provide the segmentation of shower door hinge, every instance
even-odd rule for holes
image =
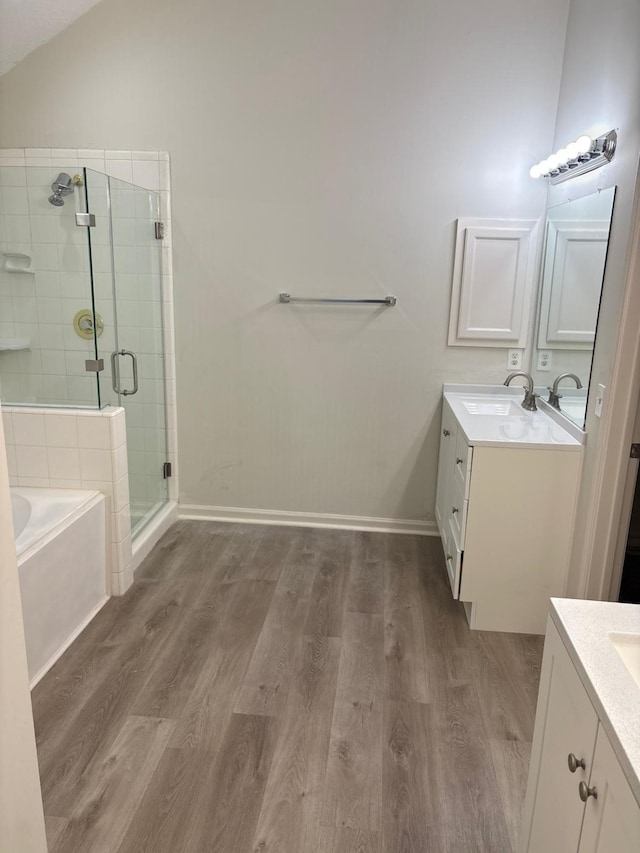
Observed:
[[[640,443],[632,443],[630,451],[630,458],[635,459],[640,459]]]
[[[97,359],[89,359],[85,360],[85,370],[88,372],[100,372],[104,370],[104,358],[99,358]]]
[[[162,240],[165,236],[165,227],[164,223],[160,221],[157,221],[154,223],[155,237],[158,240]]]
[[[96,219],[94,214],[90,213],[76,213],[75,217],[76,219],[76,225],[82,227],[96,227]]]
[[[163,478],[166,479],[170,478],[172,475],[172,463],[170,462],[165,462],[163,465]]]

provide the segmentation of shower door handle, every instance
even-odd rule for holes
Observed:
[[[125,349],[114,351],[111,355],[112,377],[112,387],[115,392],[124,396],[128,396],[136,394],[138,390],[138,378],[137,357],[135,353]],[[133,389],[120,389],[120,374],[119,369],[118,356],[128,356],[132,359],[133,382]]]

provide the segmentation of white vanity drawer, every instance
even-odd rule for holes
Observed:
[[[445,526],[445,533],[443,541],[446,569],[450,584],[453,598],[458,600],[460,587],[462,558],[462,551],[456,546],[454,534],[450,524]]]
[[[461,429],[457,429],[457,433],[454,464],[454,481],[462,487],[463,497],[468,499],[469,493],[470,476],[472,464],[473,448],[467,444],[465,436]]]
[[[463,485],[455,481],[453,485],[449,510],[448,515],[452,531],[455,539],[455,543],[460,550],[464,550],[464,545],[468,507],[468,501],[464,499]]]

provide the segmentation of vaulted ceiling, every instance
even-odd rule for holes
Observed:
[[[23,58],[59,33],[101,0],[0,0],[0,74],[4,74]]]

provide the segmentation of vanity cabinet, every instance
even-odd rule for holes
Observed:
[[[640,809],[586,690],[553,623],[549,620],[543,661],[528,784],[518,853],[637,853],[640,836]]]
[[[537,442],[475,440],[466,434],[450,401],[456,396],[444,394],[435,516],[443,544],[447,572],[453,596],[464,602],[470,627],[474,629],[544,634],[550,596],[563,595],[569,560],[582,455],[576,445],[544,444],[544,416],[534,423],[541,436]],[[520,395],[504,405],[520,410]],[[521,429],[517,414],[510,419],[510,426]]]

